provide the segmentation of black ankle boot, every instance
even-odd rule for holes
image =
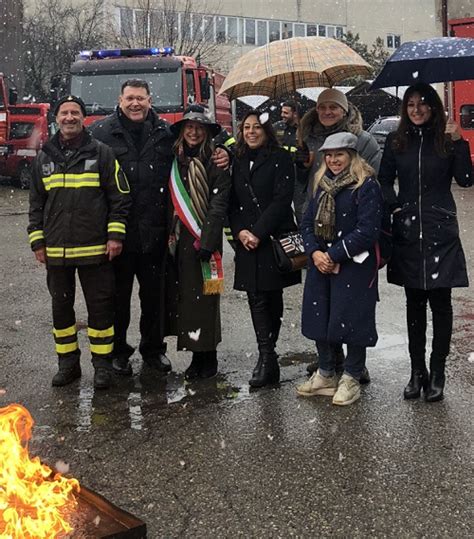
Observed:
[[[442,400],[444,398],[444,394],[445,376],[444,371],[431,371],[430,373],[428,387],[425,391],[425,400],[428,402],[434,402]]]
[[[58,371],[54,376],[52,380],[52,386],[58,387],[67,385],[71,383],[75,380],[81,377],[81,369],[79,359],[76,358],[72,359],[60,359],[58,365],[59,366]]]
[[[188,380],[194,380],[198,378],[200,374],[201,360],[201,356],[197,353],[193,353],[191,363],[185,371],[185,379]]]
[[[249,386],[256,388],[262,387],[266,385],[278,384],[280,379],[280,371],[276,353],[261,353],[261,364],[260,369],[257,369],[258,363],[249,382]]]
[[[404,399],[415,399],[420,397],[422,387],[426,393],[428,385],[428,372],[425,370],[412,370],[411,377],[407,385],[404,390]]]
[[[210,352],[206,352],[203,358],[199,372],[199,377],[204,379],[209,378],[216,376],[218,368],[217,354],[214,350]]]
[[[258,377],[262,366],[262,356],[263,355],[259,354],[257,362],[252,372],[252,378]]]

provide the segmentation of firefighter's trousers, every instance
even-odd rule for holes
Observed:
[[[76,321],[74,307],[76,283],[76,270],[78,274],[88,311],[88,334],[90,342],[90,349],[94,366],[104,366],[110,363],[113,351],[114,331],[113,321],[114,317],[114,304],[115,282],[113,268],[111,263],[69,266],[48,266],[47,279],[48,288],[52,298],[53,324],[53,331],[57,354],[60,360],[79,358],[80,354],[77,335]]]

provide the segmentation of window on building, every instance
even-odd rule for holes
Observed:
[[[267,21],[264,21],[261,20],[257,21],[257,45],[262,46],[268,43],[268,26]]]
[[[293,23],[287,22],[282,22],[282,39],[286,39],[294,37],[293,36]]]
[[[165,28],[170,28],[167,33],[169,35],[178,36],[177,19],[174,23],[170,15],[167,15],[167,19],[165,22],[165,15],[163,12],[154,10],[150,12],[149,23],[149,30],[151,38],[155,40],[159,41],[161,37],[164,33]],[[173,26],[173,30],[169,27]],[[177,29],[174,29],[175,24]]]
[[[227,20],[227,42],[232,43],[237,43],[239,42],[238,37],[238,24],[237,26],[238,19],[233,17],[228,17]]]
[[[200,42],[198,41],[202,41],[203,37],[203,19],[202,15],[194,13],[192,14],[191,15],[191,21],[192,35],[194,40]]]
[[[149,13],[144,10],[138,10],[138,9],[134,11],[135,17],[135,30],[134,34],[140,39],[144,41],[148,42],[149,34],[148,19]]]
[[[255,20],[251,19],[245,19],[245,43],[255,45]]]
[[[219,43],[225,43],[226,39],[226,19],[225,17],[217,16],[216,19],[215,23],[216,27],[216,42]]]
[[[326,26],[324,25],[319,25],[318,28],[318,35],[322,37],[326,37]]]
[[[339,26],[337,27],[336,28],[336,38],[342,38],[344,34],[344,28]]]
[[[269,40],[270,42],[274,41],[279,40],[281,39],[280,26],[280,21],[269,21]]]
[[[333,26],[327,26],[327,37],[335,38],[335,27]]]
[[[307,28],[307,36],[316,36],[318,35],[317,30],[317,26],[315,25],[309,25],[308,23]]]
[[[400,35],[388,34],[386,40],[387,44],[387,48],[397,48],[400,46],[401,42],[401,37]]]
[[[214,17],[212,16],[205,16],[203,17],[202,18],[203,36],[206,42],[211,42],[215,41],[214,32]]]
[[[120,33],[122,37],[131,37],[133,34],[133,10],[129,8],[120,8]]]
[[[294,26],[294,33],[295,37],[305,37],[306,33],[306,25],[304,24],[295,23]]]
[[[462,129],[467,129],[474,130],[474,104],[466,104],[461,107],[460,112],[460,125]]]

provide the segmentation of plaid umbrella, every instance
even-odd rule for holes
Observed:
[[[310,37],[296,37],[270,43],[264,46],[252,50],[240,58],[233,69],[229,72],[219,93],[226,93],[230,99],[248,95],[265,95],[272,98],[294,92],[299,88],[312,87],[330,87],[339,83],[346,79],[356,76],[368,77],[371,72],[371,67],[366,61],[348,46],[341,42],[332,38]]]

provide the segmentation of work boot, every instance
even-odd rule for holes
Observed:
[[[429,376],[429,380],[427,389],[425,389],[425,398],[426,402],[434,402],[442,400],[444,396],[445,374],[443,369],[443,371],[431,371]]]
[[[103,366],[95,367],[94,378],[94,388],[99,389],[108,389],[111,384],[111,368]]]
[[[130,363],[129,358],[134,354],[135,349],[126,342],[125,346],[118,348],[117,353],[114,346],[114,357],[112,361],[112,367],[114,372],[121,375],[126,376],[131,376],[133,373],[132,367]]]
[[[328,377],[322,376],[318,369],[311,377],[311,378],[302,384],[298,385],[296,390],[299,395],[309,397],[318,395],[323,396],[334,396],[337,390],[338,384],[337,376],[335,375]]]
[[[157,355],[151,356],[144,356],[143,359],[146,364],[152,368],[158,370],[159,372],[166,373],[170,372],[172,369],[171,362],[164,353],[158,353]]]
[[[201,362],[199,372],[199,377],[204,379],[209,378],[216,376],[218,368],[218,364],[217,355],[216,351],[212,351],[203,353],[203,359]]]
[[[406,387],[405,387],[403,395],[406,400],[419,398],[421,393],[421,389],[426,392],[428,385],[428,373],[426,369],[422,370],[414,369],[411,374],[411,377]]]
[[[249,380],[249,384],[251,387],[258,388],[262,387],[266,385],[278,384],[280,379],[280,370],[277,358],[279,358],[275,352],[269,353],[263,351],[261,361],[261,366],[257,373]]]
[[[54,376],[52,380],[52,386],[58,387],[67,385],[71,383],[75,380],[81,377],[81,370],[80,363],[78,358],[61,358],[58,362],[58,372]]]

